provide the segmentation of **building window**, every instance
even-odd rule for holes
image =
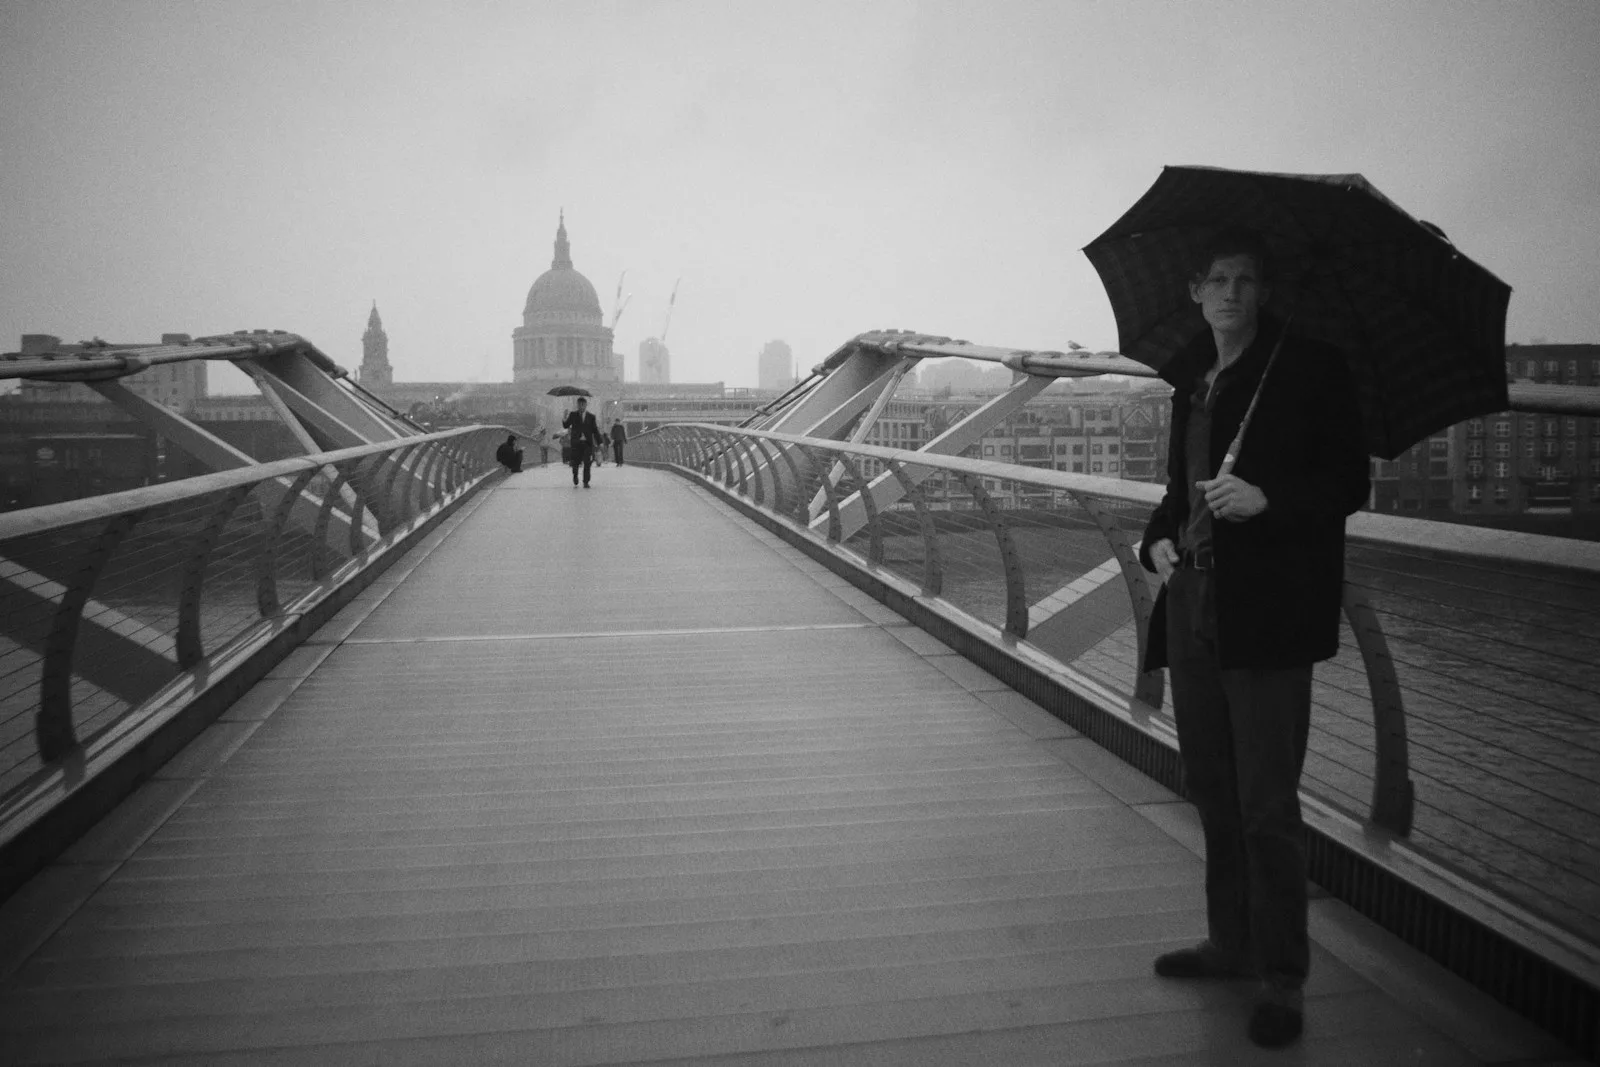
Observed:
[[[1468,442],[1467,449],[1467,453],[1468,457],[1481,458],[1484,454],[1483,442],[1478,441]]]
[[[1569,360],[1567,363],[1566,373],[1569,378],[1576,378],[1578,373],[1578,365],[1576,360]]]
[[[1596,479],[1600,479],[1600,458],[1595,458],[1590,460],[1590,477]]]
[[[985,456],[990,456],[994,455],[994,445],[985,445],[983,451]]]
[[[1430,440],[1429,445],[1429,451],[1431,456],[1436,457],[1447,456],[1449,452],[1449,444],[1448,440]]]
[[[1557,435],[1559,428],[1559,421],[1555,418],[1548,418],[1544,420],[1543,431],[1545,436],[1549,437]]]
[[[1504,502],[1508,500],[1509,496],[1509,492],[1506,486],[1502,485],[1497,485],[1494,490],[1494,498],[1496,502]]]
[[[1535,442],[1531,440],[1526,440],[1524,444],[1523,454],[1525,458],[1533,458],[1536,454],[1536,447]]]
[[[1540,469],[1540,475],[1542,480],[1547,481],[1555,481],[1557,474],[1556,466],[1551,465],[1543,465]]]
[[[1494,446],[1494,455],[1497,457],[1509,457],[1510,453],[1510,446],[1509,442],[1497,442]]]
[[[1495,427],[1495,436],[1500,437],[1509,437],[1511,433],[1510,421],[1507,419],[1497,420]]]
[[[1555,360],[1546,360],[1544,364],[1544,369],[1546,374],[1555,375],[1559,373],[1559,361]]]
[[[1467,499],[1471,502],[1475,503],[1481,501],[1482,497],[1482,486],[1475,484],[1468,486]]]
[[[1103,470],[1103,463],[1098,461],[1091,463],[1091,472],[1096,473],[1101,473]]]
[[[1119,445],[1115,443],[1112,443],[1107,446],[1108,454],[1117,455],[1119,451]]]
[[[1081,461],[1072,463],[1072,468],[1073,472],[1080,473],[1084,472],[1084,465]]]
[[[1494,469],[1494,476],[1497,478],[1506,478],[1509,474],[1509,464],[1503,461],[1495,462]]]
[[[1576,435],[1577,431],[1577,418],[1569,417],[1564,419],[1563,424],[1563,430],[1568,435]]]
[[[1523,429],[1522,431],[1524,436],[1535,436],[1537,433],[1537,419],[1532,416],[1526,416],[1523,420]]]
[[[1119,468],[1119,465],[1117,461],[1112,461],[1108,463],[1108,472],[1117,472]]]
[[[1477,461],[1472,461],[1467,464],[1467,468],[1469,476],[1475,478],[1482,477],[1484,470],[1484,463]]]
[[[1570,439],[1565,442],[1565,454],[1569,457],[1575,457],[1577,450],[1577,441]]]
[[[1072,447],[1072,454],[1076,456],[1080,456],[1084,454],[1084,446],[1081,444],[1074,444]]]
[[[1005,456],[1011,455],[1011,445],[1000,445],[1000,455]]]
[[[1547,440],[1543,442],[1543,455],[1547,458],[1556,456],[1559,451],[1559,442],[1552,440]]]
[[[1474,418],[1468,421],[1467,427],[1469,436],[1478,437],[1483,436],[1485,424],[1483,418]]]
[[[1064,443],[1056,443],[1055,450],[1056,454],[1061,455],[1065,455],[1067,451],[1067,445]]]
[[[1097,455],[1103,454],[1104,449],[1104,445],[1096,443],[1091,446],[1091,453]]]

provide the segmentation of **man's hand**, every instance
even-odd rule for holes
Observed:
[[[1173,573],[1179,561],[1179,556],[1172,540],[1164,538],[1154,543],[1150,549],[1150,557],[1162,582],[1166,583]]]
[[[1214,517],[1231,522],[1241,522],[1257,516],[1267,509],[1268,502],[1263,492],[1255,486],[1230,473],[1213,479],[1197,481],[1195,487],[1203,492]]]

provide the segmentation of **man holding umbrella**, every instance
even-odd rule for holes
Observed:
[[[1462,419],[1507,407],[1503,328],[1511,288],[1456,249],[1439,228],[1410,216],[1358,174],[1291,174],[1170,165],[1132,207],[1084,250],[1105,284],[1117,321],[1121,352],[1154,368],[1174,387],[1167,493],[1151,517],[1141,548],[1142,563],[1164,582],[1144,640],[1147,670],[1168,666],[1187,791],[1200,813],[1206,845],[1207,942],[1157,958],[1156,973],[1178,979],[1262,977],[1266,991],[1250,1021],[1250,1037],[1265,1046],[1289,1044],[1302,1032],[1301,989],[1307,973],[1306,867],[1297,789],[1307,742],[1312,664],[1336,654],[1342,601],[1344,521],[1368,496],[1367,455],[1393,458],[1421,438]],[[1390,825],[1409,826],[1409,798]],[[1262,314],[1271,305],[1293,325]]]
[[[582,467],[582,485],[587,489],[590,485],[591,466],[594,456],[594,450],[602,445],[602,436],[594,415],[587,410],[587,398],[578,395],[575,409],[563,417],[563,428],[570,432],[570,461],[574,486],[579,485],[579,468]]]
[[[1174,388],[1167,494],[1151,516],[1141,548],[1142,562],[1165,582],[1150,625],[1147,669],[1168,666],[1187,789],[1201,816],[1206,846],[1207,942],[1158,957],[1156,974],[1178,979],[1231,979],[1260,975],[1265,989],[1249,1023],[1256,1044],[1279,1047],[1297,1039],[1302,1029],[1301,989],[1308,972],[1306,869],[1298,789],[1309,729],[1312,664],[1338,652],[1346,517],[1361,507],[1368,495],[1368,465],[1360,411],[1343,356],[1330,346],[1286,335],[1284,324],[1261,314],[1271,292],[1271,266],[1264,243],[1248,230],[1219,233],[1195,265],[1188,292],[1208,325],[1162,372]]]

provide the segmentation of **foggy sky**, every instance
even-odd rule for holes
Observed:
[[[615,339],[633,377],[639,340],[661,331],[674,278],[683,279],[669,334],[674,379],[753,385],[761,344],[782,337],[806,368],[863,329],[902,327],[1006,346],[1115,348],[1110,306],[1081,249],[1174,162],[1309,173],[1358,171],[1414,215],[1439,223],[1462,250],[1513,285],[1508,339],[1600,342],[1600,11],[1595,3],[753,3],[45,2],[11,0],[0,16],[0,351],[26,331],[119,341],[262,327],[297,331],[353,369],[371,300],[379,302],[397,380],[510,380],[511,342],[530,285],[550,264],[557,214],[564,206],[575,265],[597,288],[608,322],[620,272],[632,297]]]

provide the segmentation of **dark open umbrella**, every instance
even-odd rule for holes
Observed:
[[[547,395],[558,397],[580,396],[585,397],[591,397],[592,393],[588,390],[578,386],[570,385],[560,385],[549,390]]]
[[[1206,326],[1187,290],[1190,272],[1212,236],[1225,227],[1247,227],[1261,233],[1275,262],[1269,308],[1292,317],[1294,332],[1333,343],[1346,353],[1362,404],[1368,447],[1375,454],[1391,459],[1423,437],[1462,419],[1507,408],[1504,325],[1511,287],[1457,251],[1438,228],[1410,216],[1358,175],[1295,175],[1169,165],[1139,201],[1083,250],[1102,278],[1116,316],[1121,352],[1159,370]]]

